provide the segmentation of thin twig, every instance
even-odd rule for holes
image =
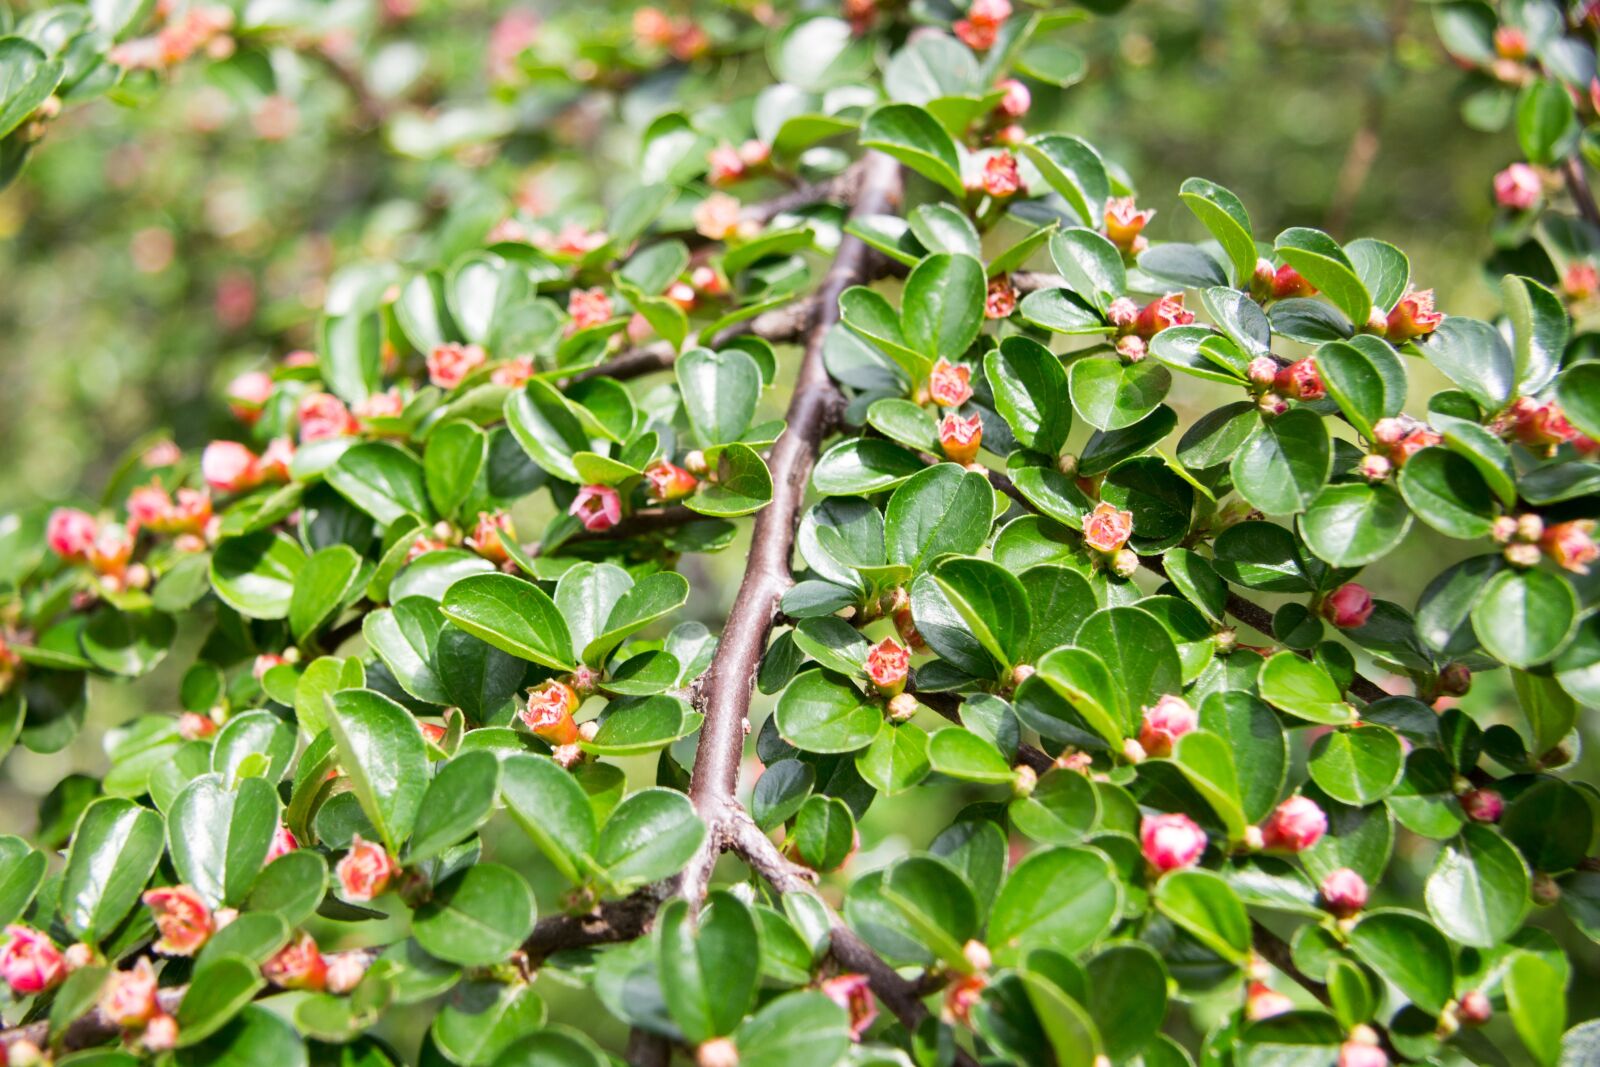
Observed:
[[[1574,154],[1565,161],[1562,168],[1569,193],[1583,218],[1592,225],[1600,226],[1600,208],[1589,185],[1584,164],[1578,155]]]

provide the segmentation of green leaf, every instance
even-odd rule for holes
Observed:
[[[572,458],[575,453],[590,450],[591,442],[571,404],[548,383],[536,379],[527,383],[524,389],[510,393],[505,399],[504,414],[508,428],[526,453],[541,469],[558,478],[571,482],[581,481]]]
[[[263,866],[281,815],[275,788],[264,779],[255,777],[241,779],[230,791],[219,774],[205,774],[189,783],[177,796],[168,810],[167,836],[173,863],[181,881],[195,888],[212,908],[238,905],[250,891]]]
[[[424,794],[405,856],[406,865],[417,864],[436,857],[473,833],[492,815],[498,794],[500,763],[493,753],[467,750],[439,768]]]
[[[1339,567],[1361,566],[1383,558],[1396,548],[1411,528],[1411,513],[1402,496],[1387,487],[1353,483],[1342,483],[1325,486],[1299,518],[1300,531],[1308,547],[1322,560]]]
[[[949,133],[923,108],[908,103],[892,103],[879,106],[868,114],[861,129],[860,142],[863,147],[876,149],[894,158],[962,200],[965,196],[956,146]]]
[[[1515,848],[1495,831],[1478,823],[1467,823],[1454,841],[1448,843],[1440,854],[1424,889],[1428,911],[1440,931],[1459,943],[1486,949],[1495,947],[1516,931],[1529,908],[1529,871]]]
[[[1105,165],[1098,152],[1085,141],[1072,136],[1053,134],[1032,138],[1021,146],[1023,152],[1036,167],[1052,189],[1059,193],[1086,227],[1102,226],[1105,202],[1110,195],[1111,187]]]
[[[907,279],[903,297],[902,323],[907,343],[931,361],[941,356],[954,360],[967,350],[983,326],[986,283],[983,265],[977,258],[964,254],[939,253],[925,258],[913,269]]]
[[[1024,296],[1018,306],[1018,314],[1026,322],[1052,332],[1070,335],[1103,335],[1115,332],[1101,315],[1081,298],[1063,288],[1039,289]]]
[[[297,642],[303,643],[334,618],[355,587],[361,570],[362,559],[349,545],[335,544],[319,550],[306,561],[295,581],[288,614],[291,630]]]
[[[176,1062],[181,1067],[307,1067],[309,1060],[306,1046],[290,1023],[271,1010],[257,1005],[249,1005],[222,1029],[197,1044],[185,1046],[176,1052]],[[180,1021],[180,1042],[185,1032]]]
[[[569,882],[580,882],[590,866],[598,838],[597,817],[584,791],[572,775],[544,756],[520,753],[507,756],[501,762],[499,785],[509,813]]]
[[[1008,815],[1014,828],[1028,837],[1043,844],[1077,844],[1093,829],[1100,810],[1098,797],[1092,783],[1083,775],[1064,769],[1046,771],[1028,795],[1011,800]]]
[[[1332,469],[1332,449],[1322,416],[1306,408],[1298,408],[1276,418],[1262,420],[1230,463],[1230,471],[1236,490],[1252,506],[1269,515],[1292,514],[1304,511],[1326,484]]]
[[[701,348],[694,348],[678,357],[674,366],[680,394],[696,440],[702,448],[737,441],[749,427],[755,411],[761,388],[761,374],[755,360],[747,353],[734,348],[716,352]]]
[[[0,925],[10,924],[22,916],[44,880],[48,861],[44,853],[33,849],[21,838],[9,835],[0,836]]]
[[[440,635],[446,624],[438,604],[426,597],[410,596],[397,601],[389,608],[374,610],[363,619],[363,634],[372,650],[379,656],[401,686],[410,695],[428,703],[444,705],[452,703],[436,673]]]
[[[1198,711],[1201,729],[1222,739],[1230,748],[1239,783],[1239,803],[1245,819],[1252,823],[1261,822],[1276,804],[1286,779],[1289,754],[1285,733],[1276,716],[1264,702],[1244,692],[1218,692],[1207,696]]]
[[[1475,539],[1492,533],[1496,511],[1495,500],[1477,465],[1461,454],[1448,448],[1428,447],[1409,457],[1399,471],[1397,485],[1402,496],[1411,509],[1423,522],[1448,536],[1460,539]]]
[[[1363,806],[1377,802],[1398,786],[1403,772],[1405,755],[1399,736],[1381,726],[1367,724],[1357,728],[1339,730],[1323,735],[1314,743],[1308,767],[1311,778],[1333,798],[1347,804]]]
[[[1149,415],[1168,393],[1171,383],[1171,373],[1160,362],[1149,360],[1128,364],[1112,358],[1086,357],[1073,361],[1068,372],[1072,407],[1091,425],[1102,430],[1113,430],[1131,426]]]
[[[1446,938],[1424,919],[1413,913],[1395,910],[1381,910],[1368,913],[1350,932],[1350,944],[1359,959],[1395,985],[1405,997],[1428,1014],[1438,1014],[1453,995],[1453,956]]]
[[[77,824],[60,884],[59,903],[62,919],[69,930],[91,944],[97,944],[114,930],[138,900],[165,849],[163,821],[158,813],[121,798],[102,798],[88,805]]]
[[[382,321],[376,313],[352,313],[327,317],[322,328],[322,355],[319,361],[319,369],[330,390],[348,403],[355,404],[380,388],[382,375]]]
[[[1504,986],[1513,1024],[1520,1039],[1536,1062],[1545,1067],[1565,1061],[1562,1055],[1562,1036],[1567,1019],[1565,982],[1556,967],[1532,952],[1517,952],[1512,957],[1504,978]]]
[[[1576,620],[1578,607],[1573,587],[1563,577],[1546,571],[1505,569],[1490,578],[1471,608],[1472,629],[1485,650],[1509,666],[1525,668],[1544,662],[1553,656],[1566,641]]]
[[[1244,840],[1246,829],[1236,770],[1231,749],[1225,740],[1203,730],[1196,730],[1182,736],[1174,750],[1172,759],[1188,781],[1200,794],[1221,820],[1232,842]]]
[[[1212,234],[1227,254],[1233,269],[1233,278],[1241,283],[1252,277],[1258,256],[1248,212],[1238,197],[1224,187],[1204,179],[1192,177],[1183,182],[1178,196]]]
[[[928,759],[933,771],[956,779],[984,784],[1007,784],[1016,777],[1005,758],[993,743],[962,727],[949,726],[937,730],[928,737],[927,750]]]
[[[686,602],[689,594],[689,583],[682,575],[670,570],[649,575],[636,583],[617,599],[605,619],[602,628],[587,641],[581,651],[581,660],[592,666],[601,666],[616,647],[633,634],[674,612]]]
[[[1113,866],[1103,853],[1089,848],[1059,847],[1033,853],[1014,868],[991,909],[987,940],[997,962],[1005,965],[1019,963],[1029,948],[1046,947],[1072,955],[1098,941],[1110,928],[1121,907],[1121,888]]]
[[[326,473],[328,483],[355,506],[386,526],[408,515],[427,520],[431,515],[426,492],[423,466],[411,454],[398,446],[382,442],[369,442],[354,446],[345,451]]]
[[[1407,392],[1407,375],[1399,357],[1386,342],[1363,335],[1349,342],[1339,341],[1322,345],[1315,351],[1316,366],[1330,396],[1353,426],[1365,437],[1372,439],[1374,424],[1382,418],[1395,416],[1401,411]]]
[[[931,252],[965,254],[978,259],[983,257],[982,246],[976,228],[964,212],[950,204],[930,203],[918,206],[908,219],[910,229],[920,243]],[[935,41],[943,38],[928,38]]]
[[[1019,686],[1016,710],[1028,725],[1048,737],[1071,738],[1075,722],[1050,714],[1052,702],[1045,702],[1043,708],[1036,708],[1032,698],[1037,690],[1047,689],[1111,747],[1120,749],[1129,723],[1125,691],[1099,656],[1084,649],[1063,647],[1049,653],[1037,662],[1035,675]],[[1174,650],[1171,666],[1177,662]]]
[[[1076,645],[1093,653],[1112,671],[1115,688],[1123,697],[1121,707],[1128,718],[1129,733],[1136,733],[1138,709],[1155,704],[1162,695],[1179,693],[1183,690],[1182,668],[1173,638],[1165,626],[1152,615],[1135,607],[1117,606],[1097,611],[1084,622],[1075,639]]]
[[[630,795],[617,807],[601,831],[597,846],[596,859],[614,885],[621,886],[658,880],[678,872],[688,862],[705,838],[706,829],[686,795],[669,789],[651,788]]]
[[[1428,360],[1484,409],[1494,411],[1504,406],[1511,398],[1517,375],[1516,358],[1497,329],[1486,322],[1458,316],[1449,316],[1423,341],[1418,343]]]
[[[1501,287],[1508,317],[1513,327],[1516,391],[1522,395],[1533,395],[1542,391],[1557,375],[1570,333],[1568,313],[1560,298],[1544,286],[1529,278],[1507,275],[1502,280]]]
[[[1279,256],[1331,300],[1352,322],[1365,323],[1375,303],[1345,252],[1330,236],[1315,229],[1295,227],[1286,230],[1276,238],[1275,249]]]
[[[1250,953],[1251,935],[1250,922],[1244,906],[1235,892],[1219,874],[1205,870],[1181,870],[1165,874],[1155,886],[1154,903],[1160,912],[1215,953],[1235,963],[1242,963]]]
[[[428,777],[426,744],[413,716],[396,702],[369,690],[345,690],[332,695],[327,724],[337,746],[341,765],[363,810],[389,852],[395,855],[410,833],[417,818]]]
[[[1600,440],[1600,398],[1600,362],[1588,361],[1575,364],[1567,368],[1557,380],[1557,397],[1562,409],[1574,426],[1590,437]]]
[[[821,992],[802,990],[785,994],[769,1002],[740,1026],[733,1039],[738,1050],[740,1067],[832,1067],[844,1058],[851,1045],[848,1014]]]
[[[825,753],[853,752],[869,744],[877,734],[881,720],[881,711],[865,702],[859,691],[838,675],[824,670],[811,670],[802,673],[791,682],[779,698],[775,713],[778,729],[783,739],[803,751]]]
[[[19,126],[50,97],[64,76],[65,67],[61,59],[49,59],[37,45],[21,36],[0,36],[0,138],[7,136]]]
[[[894,361],[911,381],[919,380],[926,376],[933,360],[910,346],[904,333],[899,314],[882,294],[862,286],[855,286],[845,290],[839,297],[841,321],[850,332],[870,342]]]
[[[952,968],[965,972],[971,966],[964,958],[962,948],[978,931],[979,917],[977,903],[971,889],[956,870],[943,860],[930,856],[911,856],[898,861],[887,870],[882,889],[883,895],[918,933],[937,956]]]
[[[1026,447],[1049,456],[1057,456],[1065,445],[1072,426],[1067,374],[1060,361],[1051,351],[1029,337],[1007,337],[984,357],[984,371],[994,396],[996,410],[1004,418],[1019,442]]]
[[[803,801],[795,816],[792,837],[795,854],[803,864],[818,872],[836,870],[848,858],[856,842],[855,820],[849,807],[839,798],[812,794]]]
[[[1410,278],[1410,264],[1404,253],[1392,244],[1370,238],[1361,238],[1346,245],[1344,250],[1366,290],[1371,295],[1374,306],[1386,313],[1392,309],[1406,292]]]
[[[1357,714],[1344,700],[1339,687],[1321,665],[1285,650],[1270,657],[1261,664],[1258,682],[1261,698],[1282,711],[1306,721],[1332,725],[1345,725],[1355,720]]]
[[[1531,163],[1542,165],[1553,165],[1572,151],[1579,133],[1579,126],[1574,105],[1567,89],[1553,79],[1536,78],[1523,87],[1518,97],[1516,111],[1516,130],[1523,153]]]
[[[906,791],[921,782],[931,770],[928,752],[928,734],[920,728],[910,723],[898,725],[885,721],[869,746],[856,754],[855,765],[862,778],[881,793],[892,795]],[[770,766],[757,784],[758,791],[772,771]],[[769,825],[776,825],[770,818],[757,821]]]
[[[471,422],[454,421],[435,428],[429,433],[424,458],[424,477],[427,494],[440,516],[453,517],[471,493],[476,480],[488,461],[488,439],[482,430]]]
[[[811,92],[818,92],[844,85],[858,84],[873,69],[874,57],[872,42],[858,38],[846,20],[832,17],[815,17],[799,21],[768,40],[768,61],[774,74],[781,80]]]
[[[663,694],[635,700],[616,701],[612,704],[592,741],[579,742],[583,750],[602,755],[631,755],[654,751],[694,732],[700,725],[702,716],[680,697]]]
[[[487,1067],[500,1061],[501,1054],[544,1024],[547,1008],[530,983],[507,984],[490,980],[470,980],[457,986],[435,1015],[430,1031],[434,1044],[450,1062],[470,1067]]]
[[[441,607],[445,616],[462,629],[495,647],[514,656],[560,670],[573,669],[571,637],[562,615],[551,598],[538,586],[511,575],[490,573],[470,575],[453,583],[445,592]]]
[[[988,539],[993,497],[987,478],[954,464],[942,463],[921,470],[895,489],[885,510],[884,535],[888,563],[907,565],[915,574],[940,555],[951,553],[970,555],[976,553]]]
[[[177,1009],[178,1043],[183,1048],[194,1047],[215,1034],[246,1009],[254,998],[266,985],[254,961],[238,956],[222,956],[210,959],[196,971],[190,986]],[[236,1059],[220,1059],[214,1062],[240,1063]]]
[[[536,916],[534,894],[525,881],[515,870],[493,863],[478,863],[454,874],[434,889],[432,896],[413,913],[412,935],[426,952],[439,959],[465,966],[487,966],[504,961],[532,932]]]
[[[1114,299],[1123,295],[1127,288],[1126,273],[1120,250],[1105,237],[1091,229],[1071,228],[1057,232],[1049,238],[1049,246],[1052,260],[1066,282],[1066,286],[1104,314]]]
[[[659,914],[659,970],[662,992],[673,1018],[691,1043],[699,1044],[711,1038],[732,1033],[755,1002],[761,957],[759,933],[750,908],[728,891],[711,892],[698,916],[691,917],[688,902],[680,899],[670,902]]]
[[[297,578],[306,561],[305,552],[292,540],[279,534],[265,531],[242,537],[224,539],[211,557],[211,583],[221,600],[244,616],[257,619],[283,619],[289,614]]]
[[[328,884],[328,865],[321,853],[308,849],[297,849],[267,864],[257,877],[246,902],[246,909],[253,912],[277,914],[289,928],[298,926],[309,918],[321,903]]]

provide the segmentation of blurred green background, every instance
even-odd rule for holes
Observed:
[[[272,71],[279,85],[297,85],[292,116],[266,95],[249,63],[187,66],[137,109],[102,102],[66,111],[17,183],[0,195],[0,511],[45,500],[95,499],[123,455],[162,429],[188,452],[232,428],[219,391],[236,372],[315,344],[315,326],[337,269],[369,259],[407,259],[439,225],[487,212],[534,184],[553,203],[629,171],[629,137],[591,138],[609,103],[494,88],[488,73],[487,43],[504,3],[425,0],[403,19],[358,3],[373,87],[421,105],[499,96],[496,118],[512,131],[496,148],[469,147],[429,158],[410,158],[358,116],[345,89],[308,61]],[[1223,183],[1244,198],[1260,235],[1291,225],[1320,226],[1343,240],[1371,234],[1407,251],[1418,287],[1434,287],[1446,312],[1489,314],[1496,289],[1480,268],[1489,246],[1490,175],[1518,157],[1513,133],[1486,135],[1463,124],[1455,101],[1459,79],[1435,40],[1427,3],[1386,0],[1136,0],[1124,11],[1069,31],[1090,62],[1087,78],[1067,90],[1035,88],[1038,133],[1054,128],[1086,136],[1135,181],[1142,205],[1158,208],[1153,239],[1201,239],[1206,235],[1176,200],[1179,182],[1195,174]],[[168,709],[183,656],[178,654],[136,688],[95,685],[88,729],[71,747],[48,757],[17,750],[0,773],[0,828],[31,834],[39,800],[64,774],[103,770],[103,732],[138,711]],[[929,797],[882,801],[866,819],[857,870],[927,841],[923,818]],[[1410,608],[1419,582],[1462,548],[1423,531],[1362,580]],[[715,628],[745,557],[738,545],[719,556],[687,559],[698,614]],[[672,99],[649,82],[630,91],[616,110],[634,128]],[[1485,724],[1498,718],[1509,694],[1492,680],[1481,681],[1467,703]],[[1549,921],[1587,974],[1600,974],[1600,953],[1557,917]],[[1401,835],[1400,854],[1415,853],[1416,871],[1395,888],[1415,894],[1434,848]],[[1189,380],[1176,397],[1183,426],[1208,408],[1208,394]],[[584,11],[626,33],[630,5],[590,1]],[[1577,980],[1573,1019],[1600,1011],[1600,983]],[[492,842],[503,853],[529,852],[521,839]]]

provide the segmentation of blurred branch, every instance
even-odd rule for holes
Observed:
[[[1587,178],[1586,169],[1580,157],[1576,153],[1565,160],[1562,169],[1568,190],[1575,204],[1585,221],[1593,225],[1600,226],[1600,208],[1597,204]]]
[[[1396,47],[1407,26],[1410,0],[1393,0],[1390,6],[1380,67],[1370,75],[1363,99],[1361,124],[1354,133],[1337,176],[1323,228],[1338,237],[1348,224],[1358,198],[1369,178],[1381,145],[1380,135],[1389,94],[1386,82],[1388,74],[1399,70]]]

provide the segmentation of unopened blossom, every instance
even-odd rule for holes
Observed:
[[[382,895],[399,871],[399,867],[380,843],[369,841],[356,834],[352,839],[349,849],[336,865],[334,871],[343,899],[355,903],[369,902]]]
[[[299,436],[302,443],[356,434],[359,430],[359,423],[342,400],[330,393],[314,392],[303,397],[298,408]]]
[[[725,240],[737,233],[741,219],[741,205],[737,199],[724,193],[713,193],[696,205],[692,212],[692,218],[697,232],[710,240]]]
[[[938,425],[938,433],[941,449],[948,460],[964,465],[974,462],[981,445],[982,435],[982,421],[980,415],[962,416],[952,411],[944,415]]]
[[[1166,693],[1152,706],[1144,709],[1138,741],[1148,757],[1164,757],[1170,755],[1177,741],[1198,727],[1198,714],[1182,697]]]
[[[1385,336],[1393,342],[1397,343],[1431,334],[1443,320],[1443,314],[1435,310],[1433,289],[1408,291],[1389,313],[1386,323]]]
[[[862,1036],[879,1014],[867,975],[856,973],[846,973],[824,980],[820,986],[820,991],[849,1013],[851,1039],[859,1042]]]
[[[1315,294],[1318,290],[1293,267],[1286,263],[1277,268],[1273,273],[1271,287],[1272,294],[1275,299],[1284,299],[1296,297],[1307,297]]]
[[[1198,862],[1206,847],[1207,837],[1203,830],[1188,816],[1180,813],[1143,816],[1140,835],[1142,853],[1148,864],[1157,872],[1164,873],[1192,866]]]
[[[1252,359],[1247,366],[1246,376],[1254,385],[1264,388],[1273,387],[1280,369],[1278,364],[1271,356],[1262,355]]]
[[[1561,285],[1563,292],[1571,302],[1581,302],[1593,298],[1600,289],[1600,273],[1592,263],[1580,260],[1569,265],[1563,273]]]
[[[1347,917],[1360,911],[1366,907],[1369,897],[1369,888],[1365,880],[1359,873],[1348,867],[1342,867],[1329,872],[1320,883],[1319,890],[1324,906],[1327,910],[1340,917]]]
[[[1304,401],[1310,401],[1323,398],[1327,393],[1318,371],[1315,357],[1306,357],[1280,369],[1275,378],[1274,387],[1279,393]]]
[[[734,183],[745,175],[746,165],[738,150],[731,145],[725,143],[710,149],[707,158],[708,175],[707,180],[713,185],[726,185]]]
[[[173,506],[172,497],[158,484],[136,487],[129,495],[126,506],[130,526],[137,528],[161,529],[165,527],[170,518]]]
[[[89,551],[88,562],[101,575],[119,579],[127,571],[135,546],[134,537],[125,526],[109,523],[101,527]]]
[[[693,287],[688,282],[678,281],[671,284],[664,295],[665,298],[686,312],[693,309],[697,299],[697,295]]]
[[[164,526],[159,527],[161,532],[198,534],[203,532],[212,519],[213,513],[211,498],[206,491],[180,487],[165,518]]]
[[[989,281],[985,296],[985,317],[991,320],[997,320],[1007,318],[1014,312],[1017,305],[1017,291],[1007,275],[1002,274]]]
[[[177,1046],[178,1026],[175,1018],[170,1014],[162,1012],[152,1017],[145,1025],[139,1043],[147,1050],[154,1053],[169,1051]]]
[[[984,163],[982,175],[982,188],[988,195],[997,199],[1009,198],[1014,195],[1021,189],[1022,181],[1016,157],[1009,152],[1002,151],[990,155]]]
[[[966,403],[974,395],[970,384],[971,368],[964,364],[952,364],[941,356],[935,363],[930,373],[928,390],[930,398],[941,407],[956,408]]]
[[[235,417],[248,424],[252,424],[259,419],[262,409],[272,395],[274,384],[270,374],[257,370],[243,373],[231,380],[226,387],[225,395],[230,410]]]
[[[1480,1026],[1488,1022],[1494,1013],[1488,997],[1480,990],[1472,990],[1460,996],[1457,1014],[1461,1023],[1468,1026]]]
[[[500,364],[491,371],[490,380],[492,384],[513,388],[520,387],[532,378],[535,370],[532,358],[524,356],[515,358]]]
[[[955,22],[952,29],[960,40],[976,51],[985,51],[994,45],[998,37],[999,29],[1012,14],[1012,7],[1009,0],[972,0],[966,12],[966,17]]]
[[[504,562],[510,557],[506,542],[515,540],[515,532],[510,515],[501,509],[490,512],[478,512],[472,534],[466,540],[466,545],[483,558],[496,563]]]
[[[724,294],[727,290],[726,284],[717,270],[708,265],[702,265],[694,268],[690,275],[690,284],[698,291],[708,296],[716,296]]]
[[[1125,333],[1134,329],[1139,319],[1140,309],[1137,303],[1130,298],[1125,296],[1115,298],[1106,309],[1106,320],[1119,331]]]
[[[481,346],[474,344],[464,344],[452,342],[434,347],[425,359],[430,383],[442,389],[449,390],[457,387],[475,370],[486,362],[486,353]]]
[[[672,41],[675,30],[671,19],[660,10],[654,7],[644,7],[636,10],[632,17],[632,27],[635,38],[641,45],[654,48],[666,48]]]
[[[609,486],[591,483],[580,488],[568,510],[569,514],[578,518],[587,531],[602,532],[615,526],[621,520],[621,500],[617,490]]]
[[[1292,999],[1260,982],[1252,982],[1249,987],[1246,1000],[1246,1017],[1251,1021],[1257,1021],[1286,1013],[1293,1010],[1294,1006]]]
[[[1114,553],[1124,546],[1131,535],[1133,526],[1133,512],[1120,509],[1110,502],[1101,501],[1083,521],[1083,537],[1087,546],[1101,553]]]
[[[1150,302],[1140,310],[1134,326],[1135,332],[1148,340],[1167,328],[1174,326],[1189,325],[1194,322],[1194,313],[1184,308],[1184,295],[1181,291],[1164,295]]]
[[[296,837],[288,827],[280,821],[274,833],[265,861],[269,863],[299,848],[299,843]]]
[[[599,287],[593,287],[588,289],[575,289],[569,294],[567,310],[571,318],[570,332],[577,332],[604,324],[613,317],[614,311],[611,299],[604,289]]]
[[[215,720],[208,716],[196,712],[186,711],[179,716],[178,727],[179,736],[186,740],[192,741],[205,739],[216,733],[218,726]]]
[[[1551,560],[1561,567],[1576,574],[1586,575],[1590,573],[1590,564],[1600,558],[1600,549],[1594,538],[1596,522],[1590,519],[1575,519],[1549,525],[1544,530],[1539,542],[1541,547]]]
[[[383,391],[371,393],[354,404],[351,409],[353,414],[363,423],[368,423],[374,420],[400,418],[404,413],[405,399],[396,388]]]
[[[326,987],[327,965],[310,933],[298,931],[287,945],[261,966],[262,975],[274,985],[280,988],[294,990],[321,991]]]
[[[1528,54],[1528,42],[1524,31],[1517,27],[1503,24],[1496,27],[1493,34],[1493,43],[1497,55],[1504,59],[1517,60],[1525,59]]]
[[[143,901],[151,910],[160,936],[154,947],[157,952],[174,956],[191,956],[202,947],[215,931],[216,925],[210,908],[194,889],[185,884],[148,890],[143,895]]]
[[[367,970],[367,964],[361,953],[351,952],[343,952],[330,957],[324,957],[326,964],[325,986],[328,992],[342,995],[350,992],[359,985]]]
[[[1322,603],[1322,614],[1330,623],[1341,629],[1354,629],[1365,625],[1374,610],[1373,598],[1365,587],[1355,582],[1348,582],[1335,589]]]
[[[1142,231],[1155,214],[1154,209],[1139,209],[1133,197],[1113,197],[1107,201],[1103,215],[1104,228],[1108,239],[1125,253],[1136,250],[1135,245],[1139,241]]]
[[[259,468],[263,480],[273,482],[287,482],[291,476],[291,466],[295,453],[295,445],[289,437],[278,437],[271,440],[261,454]]]
[[[1297,794],[1286,799],[1277,806],[1262,827],[1264,848],[1294,852],[1301,852],[1311,847],[1321,838],[1328,828],[1327,816],[1317,804],[1308,797]]]
[[[1537,171],[1527,163],[1517,162],[1494,175],[1493,184],[1495,200],[1500,206],[1517,211],[1525,211],[1537,204],[1542,194],[1542,182]]]
[[[1353,1040],[1344,1042],[1340,1047],[1337,1067],[1388,1067],[1390,1061],[1383,1049],[1377,1045]]]
[[[1148,355],[1148,346],[1146,341],[1137,335],[1131,334],[1118,338],[1114,347],[1118,357],[1124,362],[1130,364],[1141,362]]]
[[[99,523],[95,518],[82,510],[71,508],[56,508],[51,512],[46,525],[46,543],[53,552],[64,559],[75,561],[85,560],[92,547],[99,529]]]
[[[527,706],[519,712],[519,716],[534,734],[552,745],[565,745],[574,743],[578,736],[578,729],[572,715],[579,708],[579,697],[572,687],[561,681],[551,679],[529,690]]]
[[[98,1005],[102,1014],[117,1025],[126,1028],[140,1028],[160,1011],[157,995],[157,977],[148,958],[141,957],[131,969],[114,971],[108,976],[98,998]]]
[[[692,473],[664,458],[658,458],[647,466],[643,472],[648,494],[652,500],[663,503],[682,499],[692,494],[698,486],[698,480]]]
[[[866,673],[880,695],[892,697],[903,691],[908,676],[910,661],[910,651],[892,638],[886,638],[869,649],[865,663]]]
[[[235,441],[220,440],[209,443],[201,455],[201,475],[211,488],[220,492],[237,493],[253,488],[262,481],[258,458],[248,447]]]
[[[490,81],[503,83],[513,80],[519,72],[518,62],[520,55],[538,41],[540,20],[536,11],[518,7],[507,12],[498,19],[490,31],[487,52],[487,64]]]
[[[608,237],[604,232],[592,231],[578,223],[567,223],[555,235],[543,230],[533,234],[533,243],[542,250],[564,256],[573,257],[583,256],[598,249],[606,244]]]
[[[997,87],[1003,91],[1003,95],[996,108],[997,112],[1003,116],[1014,119],[1023,117],[1031,109],[1031,93],[1024,83],[1014,78],[1008,78],[998,82]]]
[[[1524,396],[1515,399],[1493,424],[1496,429],[1532,449],[1551,450],[1580,436],[1555,400],[1540,401]]]
[[[68,970],[65,958],[48,936],[30,927],[18,924],[5,926],[5,943],[0,948],[0,976],[18,997],[32,996],[52,989],[65,979]]]

